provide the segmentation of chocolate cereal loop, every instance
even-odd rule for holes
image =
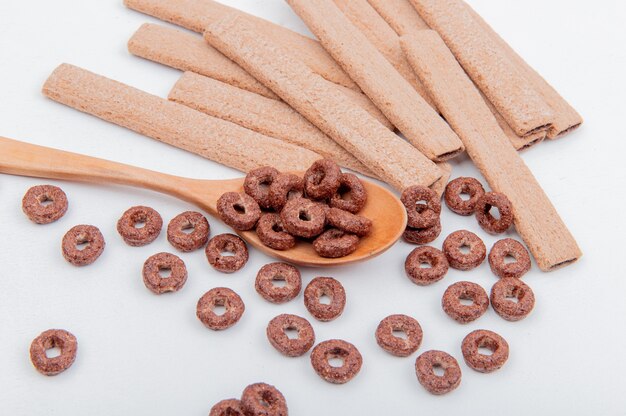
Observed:
[[[340,180],[340,186],[330,200],[330,206],[336,208],[356,214],[363,209],[367,201],[367,191],[360,179],[355,175],[351,173],[342,173]]]
[[[210,233],[210,226],[208,221],[200,212],[187,211],[178,215],[169,222],[167,229],[167,238],[171,245],[181,252],[190,252],[204,247],[207,243]]]
[[[161,216],[157,211],[149,207],[143,206],[135,206],[127,210],[118,221],[117,226],[118,232],[127,244],[134,247],[144,246],[154,241],[159,235],[161,231],[163,223]]]
[[[370,233],[372,226],[372,221],[365,217],[353,214],[347,211],[336,208],[330,208],[327,213],[326,218],[328,224],[347,233],[356,235],[360,237],[366,236]]]
[[[344,257],[352,253],[357,249],[359,241],[359,237],[353,234],[349,234],[343,231],[335,229],[329,229],[313,241],[313,247],[316,253],[322,257],[329,258],[337,258]]]
[[[531,269],[531,262],[529,253],[521,243],[513,239],[507,238],[496,242],[490,251],[488,259],[492,271],[497,277],[504,278],[510,277],[515,278],[520,278]],[[509,263],[505,262],[508,256],[512,257],[514,261]]]
[[[510,321],[518,321],[528,316],[534,307],[535,301],[534,293],[530,287],[517,278],[502,278],[492,287],[490,299],[493,309],[504,319]]]
[[[41,333],[38,337],[33,340],[30,347],[30,358],[33,365],[37,371],[46,376],[54,376],[68,369],[74,363],[77,352],[77,340],[75,336],[67,331],[59,329],[51,329]],[[46,351],[53,348],[58,348],[60,351],[60,355],[50,358],[46,355]]]
[[[403,239],[407,242],[413,244],[421,245],[428,244],[432,242],[438,238],[441,233],[442,229],[441,223],[439,219],[438,219],[436,224],[432,227],[419,229],[417,228],[407,227],[403,234]]]
[[[313,199],[319,200],[331,198],[337,191],[340,186],[340,180],[342,173],[340,168],[334,161],[327,159],[323,159],[315,162],[307,171],[304,176],[304,182],[305,192],[307,196]]]
[[[486,248],[482,240],[475,234],[466,230],[460,230],[450,234],[444,241],[443,246],[443,251],[449,263],[450,267],[460,270],[470,270],[479,266],[484,260],[486,256]],[[464,254],[463,249],[470,250]]]
[[[241,397],[241,406],[246,416],[288,416],[288,409],[286,401],[281,392],[274,386],[264,383],[255,383],[245,388]]]
[[[490,192],[485,194],[477,201],[476,212],[476,217],[481,228],[488,233],[493,235],[503,233],[508,230],[513,223],[514,217],[511,203],[507,197],[503,194],[495,192]],[[493,207],[498,208],[500,218],[496,219],[490,212]]]
[[[342,314],[346,303],[346,294],[344,289],[340,282],[335,279],[328,277],[316,277],[306,287],[304,293],[304,302],[307,309],[312,315],[316,319],[323,322],[334,320]],[[322,303],[322,297],[327,297],[331,300],[328,304]]]
[[[299,198],[288,201],[280,214],[283,225],[287,232],[295,236],[306,238],[312,238],[318,236],[323,232],[326,221],[326,215],[324,207],[320,204],[304,198]]]
[[[441,211],[441,203],[439,197],[434,191],[427,187],[417,185],[405,189],[401,196],[401,201],[404,205],[407,211],[408,220],[407,225],[413,228],[428,228],[437,224]]]
[[[103,236],[97,227],[90,225],[77,225],[69,230],[62,239],[62,253],[65,259],[70,263],[76,266],[85,266],[91,264],[97,260],[105,249],[105,241]]]
[[[234,325],[239,321],[245,310],[245,306],[241,298],[231,289],[220,287],[211,289],[200,298],[197,304],[196,314],[199,320],[208,328],[214,330],[224,330]],[[225,310],[223,314],[219,315],[214,312],[216,307],[224,307]]]
[[[400,357],[406,357],[414,353],[418,349],[421,344],[423,336],[422,329],[418,321],[413,318],[406,315],[401,315],[391,315],[383,319],[378,326],[375,335],[378,345],[390,354]],[[394,332],[402,332],[407,336],[404,338],[394,335]]]
[[[474,283],[465,281],[461,281],[453,284],[446,289],[442,298],[442,307],[446,314],[456,321],[463,324],[471,322],[482,316],[488,308],[489,304],[489,297],[482,287]],[[463,300],[468,300],[473,303],[466,305],[461,302]]]
[[[220,197],[217,203],[217,210],[222,220],[232,228],[238,231],[245,231],[254,228],[261,215],[261,211],[259,205],[253,198],[246,194],[233,192],[227,192]]]
[[[462,343],[462,354],[467,365],[471,368],[482,373],[489,373],[500,369],[506,362],[509,356],[509,346],[506,340],[502,337],[494,332],[487,330],[475,330],[466,336]],[[490,355],[480,354],[479,348],[488,348],[493,353]]]
[[[169,253],[158,253],[148,258],[143,265],[142,275],[145,286],[155,294],[161,294],[167,292],[175,292],[183,287],[187,279],[187,270],[184,262],[178,257]],[[166,277],[161,275],[161,272],[170,272]]]
[[[352,344],[342,340],[333,339],[319,343],[313,350],[310,357],[312,365],[317,374],[326,381],[335,384],[345,384],[358,374],[362,365],[362,356],[356,347]],[[337,367],[331,365],[330,360],[337,359],[342,361],[341,366]]]
[[[227,399],[219,402],[212,407],[209,413],[209,416],[245,416],[242,408],[240,400],[234,399]]]
[[[423,286],[432,284],[442,279],[448,271],[449,266],[445,255],[439,250],[433,247],[425,246],[414,249],[407,257],[405,261],[405,270],[407,275],[412,282],[418,285]],[[423,265],[428,267],[422,267]]]
[[[477,179],[469,177],[459,177],[448,183],[445,190],[444,197],[446,204],[450,210],[460,215],[467,216],[471,215],[475,213],[478,200],[486,193],[482,185]],[[469,199],[465,200],[460,196],[463,194],[469,195]]]
[[[443,351],[432,350],[423,353],[417,359],[415,364],[416,374],[419,382],[426,390],[435,395],[440,395],[448,393],[458,387],[461,381],[462,372],[456,359]],[[441,377],[434,372],[435,367],[440,367],[445,372]]]
[[[32,187],[27,191],[22,200],[22,210],[30,220],[38,224],[49,224],[63,217],[68,208],[68,202],[67,197],[61,188],[50,185],[40,185]]]
[[[288,200],[295,199],[303,196],[304,190],[304,180],[297,175],[284,173],[277,176],[269,188],[269,202],[271,207],[279,213],[283,208]]]
[[[245,193],[254,199],[261,208],[267,209],[271,207],[269,192],[269,190],[274,181],[279,175],[279,171],[272,167],[260,167],[249,172],[246,176],[244,182],[244,189]]]
[[[296,315],[282,314],[271,320],[267,327],[266,332],[268,339],[274,348],[284,355],[290,357],[298,357],[303,355],[311,349],[315,341],[315,336],[313,328],[309,322],[305,319]],[[286,333],[291,330],[297,332],[297,337],[292,339]]]
[[[244,241],[238,236],[231,234],[222,234],[212,238],[205,249],[205,253],[208,260],[212,267],[221,272],[226,273],[232,273],[238,271],[247,263],[249,256],[247,247]],[[226,252],[232,255],[222,254]]]
[[[256,291],[267,301],[277,304],[285,303],[297,297],[301,290],[301,274],[297,268],[289,264],[276,262],[265,265],[260,269],[256,276],[255,287]],[[283,281],[286,284],[282,287],[276,286],[275,282]]]
[[[288,233],[285,229],[279,214],[271,213],[264,213],[258,221],[256,228],[256,232],[259,239],[264,245],[275,250],[283,251],[294,247],[296,243],[295,237]]]

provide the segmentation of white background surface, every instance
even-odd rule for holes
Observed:
[[[403,261],[413,247],[401,242],[384,255],[366,264],[331,270],[302,269],[304,285],[317,275],[331,275],[343,282],[349,299],[343,317],[329,324],[314,321],[303,306],[302,297],[282,306],[268,304],[255,293],[253,283],[257,269],[271,260],[253,249],[247,266],[233,276],[212,271],[202,251],[181,255],[190,270],[187,284],[178,294],[155,296],[144,287],[140,273],[144,259],[158,251],[172,251],[164,235],[146,248],[124,246],[114,228],[119,215],[131,205],[145,204],[156,208],[166,221],[191,206],[168,197],[134,189],[61,183],[71,202],[67,215],[55,224],[37,227],[21,213],[21,197],[30,186],[50,181],[0,175],[0,414],[7,415],[206,415],[212,405],[223,398],[238,397],[245,385],[262,380],[275,385],[285,394],[292,415],[461,414],[537,414],[626,415],[626,327],[626,268],[624,264],[625,143],[623,132],[626,62],[625,2],[618,0],[591,2],[558,0],[496,1],[473,0],[472,5],[586,117],[584,127],[565,139],[540,145],[522,155],[579,241],[585,255],[579,263],[548,275],[533,269],[524,279],[534,290],[538,301],[533,315],[518,323],[505,322],[490,309],[480,320],[462,327],[441,311],[440,298],[449,283],[470,279],[488,289],[496,280],[485,264],[470,273],[451,270],[444,280],[429,287],[416,287],[404,276]],[[0,2],[0,135],[192,177],[227,178],[239,173],[46,100],[39,91],[46,77],[59,63],[69,62],[165,97],[180,73],[128,55],[125,42],[142,22],[155,20],[124,8],[120,0],[5,1]],[[265,338],[266,322],[279,313],[296,313],[312,321],[319,341],[339,337],[356,344],[365,359],[361,373],[347,385],[335,386],[322,381],[312,370],[307,356],[289,360],[274,350]],[[436,348],[451,352],[461,363],[464,381],[456,391],[443,397],[431,396],[416,382],[414,358],[395,358],[382,351],[374,341],[373,332],[381,319],[391,313],[406,313],[419,319],[425,333],[420,352]],[[28,355],[29,342],[44,329],[60,327],[72,331],[79,339],[78,357],[72,369],[56,377],[43,377],[32,368]],[[510,359],[502,370],[490,375],[476,373],[463,364],[459,346],[464,335],[477,328],[491,329],[506,337],[511,347]],[[204,292],[219,285],[235,289],[246,303],[246,313],[236,326],[224,332],[207,331],[195,317],[195,303]],[[63,261],[59,247],[63,233],[80,222],[99,226],[108,242],[104,254],[92,267],[76,268]],[[231,1],[227,3],[304,32],[304,26],[281,0]],[[433,244],[440,247],[445,235],[462,227],[478,232],[489,247],[497,240],[480,231],[473,218],[455,216],[444,207],[442,236]],[[478,174],[468,159],[455,164],[454,176]],[[212,235],[227,231],[217,220],[211,219]]]

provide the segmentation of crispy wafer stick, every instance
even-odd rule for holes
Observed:
[[[401,36],[417,31],[430,29],[428,26],[415,10],[408,0],[368,0],[368,2],[400,37]]]
[[[338,164],[361,173],[371,176],[374,175],[358,160],[284,102],[267,98],[257,94],[190,72],[185,72],[171,90],[169,96],[170,100],[187,106],[212,116],[229,121],[267,136],[276,138],[311,150],[327,158],[335,160]]]
[[[307,149],[256,133],[233,123],[209,116],[182,105],[161,98],[71,65],[63,64],[52,73],[43,87],[43,94],[55,101],[168,144],[186,150],[243,172],[259,167],[269,165],[285,171],[303,171],[321,156]]]
[[[436,102],[439,109],[464,142],[468,153],[493,190],[505,194],[512,203],[516,228],[534,256],[540,268],[547,272],[576,261],[582,254],[576,242],[537,181],[516,151],[511,146],[480,94],[438,34],[433,31],[424,31],[402,37],[402,43],[408,59]]]
[[[441,197],[443,196],[446,187],[449,181],[452,171],[452,165],[447,162],[436,163],[442,173],[442,177],[430,187],[434,191]]]
[[[554,111],[556,116],[552,121],[552,125],[548,133],[548,138],[553,139],[563,136],[579,127],[583,123],[583,119],[577,111],[534,69],[480,16],[473,8],[466,3],[466,6],[474,18],[482,27],[498,44],[506,54]]]
[[[272,38],[276,43],[289,50],[316,73],[330,81],[353,89],[358,90],[357,86],[350,78],[324,50],[317,41],[286,28],[266,20],[211,0],[124,0],[125,5],[132,9],[181,26],[202,34],[206,26],[230,13],[235,13],[253,22],[259,31]]]
[[[209,45],[200,37],[191,33],[187,33],[171,28],[159,25],[149,24],[142,26],[129,41],[128,46],[130,52],[145,59],[178,69],[198,73],[270,98],[279,99],[274,93],[260,83],[238,65]],[[361,106],[389,128],[393,130],[393,126],[376,106],[363,94],[338,84],[333,84],[357,104]]]
[[[334,3],[333,0],[286,0],[293,10],[298,14],[324,47],[350,75],[366,94],[409,141],[413,145],[433,161],[444,161],[452,158],[463,152],[463,145],[447,124],[441,118],[354,25],[348,19]]]
[[[292,107],[357,158],[381,179],[399,190],[415,184],[429,186],[442,176],[437,166],[416,149],[386,128],[368,113],[348,100],[345,95],[333,88],[319,76],[314,73],[305,65],[273,42],[272,38],[266,36],[259,32],[257,27],[239,16],[232,15],[207,27],[205,34],[207,41],[231,59],[236,62],[273,91]]]
[[[400,46],[399,37],[394,31],[366,0],[334,0],[335,4],[340,8],[343,13],[368,39],[379,51],[433,108],[435,106],[426,92],[424,87],[408,64]]]
[[[541,130],[547,130],[555,117],[554,111],[504,53],[502,49],[483,29],[473,18],[462,0],[410,0],[414,7],[430,27],[438,32],[473,81],[489,99],[502,116],[518,135],[525,136]]]

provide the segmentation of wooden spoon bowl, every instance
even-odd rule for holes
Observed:
[[[219,218],[216,207],[217,201],[223,193],[232,191],[242,192],[244,178],[228,180],[206,180],[192,179],[170,175],[105,160],[26,143],[0,137],[0,173],[45,178],[98,183],[111,183],[139,187],[167,194],[194,204],[210,214]],[[343,265],[367,260],[381,254],[389,248],[399,239],[406,227],[406,211],[400,201],[388,190],[371,182],[363,180],[368,193],[368,201],[360,214],[372,220],[373,224],[372,231],[369,236],[362,238],[356,251],[348,256],[335,259],[323,258],[316,254],[311,244],[301,241],[292,249],[284,251],[273,250],[263,245],[254,231],[238,232],[240,236],[250,244],[272,257],[295,264],[314,267]]]

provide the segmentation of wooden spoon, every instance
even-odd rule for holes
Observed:
[[[219,218],[216,207],[218,198],[224,193],[230,191],[243,192],[243,178],[228,180],[202,180],[179,177],[96,158],[30,144],[0,137],[0,173],[34,177],[101,183],[112,183],[133,186],[168,194],[196,205],[210,214]],[[292,263],[307,266],[335,266],[364,261],[383,253],[399,239],[406,227],[406,212],[404,206],[391,192],[380,186],[367,181],[363,181],[368,193],[368,202],[360,214],[369,218],[374,222],[371,234],[361,240],[358,249],[350,255],[342,258],[334,259],[322,258],[315,253],[310,243],[300,242],[292,249],[284,251],[273,250],[263,245],[254,231],[238,232],[241,237],[249,243],[270,256]]]

